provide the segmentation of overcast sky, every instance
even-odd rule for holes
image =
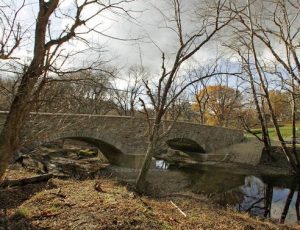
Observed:
[[[165,27],[170,25],[175,26],[165,20],[163,14],[168,15],[172,12],[170,6],[166,3],[169,1],[147,0],[136,0],[129,3],[124,4],[124,8],[129,11],[132,18],[124,16],[119,16],[108,11],[96,18],[88,24],[90,27],[100,23],[97,29],[107,35],[112,37],[124,39],[125,41],[109,38],[99,34],[91,33],[84,36],[89,42],[95,46],[101,46],[104,54],[105,59],[112,59],[111,65],[125,69],[130,66],[143,64],[151,73],[159,73],[161,65],[161,52],[164,52],[170,63],[172,62],[172,57],[178,46],[178,41],[175,32]],[[18,19],[24,29],[28,29],[28,32],[22,42],[22,46],[17,50],[17,56],[25,57],[32,56],[35,22],[38,11],[38,0],[26,0],[26,7],[21,11]],[[184,31],[188,32],[192,30],[195,19],[191,16],[196,10],[194,2],[198,3],[201,1],[188,0],[190,1],[183,1],[183,9],[184,13],[182,16],[184,22]],[[53,37],[63,30],[71,21],[65,18],[62,20],[54,16],[51,19],[51,29]],[[201,61],[216,57],[216,43],[211,43],[211,46],[204,48],[200,53],[195,56],[196,60]],[[79,65],[88,60],[94,58],[97,54],[91,51],[87,51],[84,55],[77,56],[74,60],[70,59],[70,62],[66,65],[72,65],[77,62]],[[62,12],[72,14],[74,11],[74,0],[61,0],[61,4],[60,8]],[[79,49],[86,49],[87,46],[79,42],[74,42],[65,47],[65,48],[74,52]],[[4,2],[18,6],[21,1],[14,0],[10,1],[6,0],[1,0]],[[87,15],[96,9],[91,8],[86,11],[85,15]],[[60,15],[58,11],[56,15]]]
[[[163,51],[166,55],[169,66],[172,62],[174,53],[179,45],[178,39],[175,32],[166,26],[174,27],[174,22],[173,24],[163,17],[172,14],[171,6],[167,4],[168,0],[161,1],[155,0],[137,0],[124,4],[124,9],[128,10],[132,18],[106,11],[87,24],[90,27],[98,25],[96,29],[109,36],[120,39],[113,39],[94,33],[83,36],[89,41],[89,45],[100,47],[104,51],[102,59],[111,60],[110,65],[120,67],[124,73],[129,66],[142,64],[150,73],[154,75],[159,73],[161,66],[161,58]],[[27,56],[32,56],[33,49],[35,22],[38,11],[38,0],[26,0],[26,6],[20,13],[18,18],[23,28],[29,31],[24,38],[22,42],[22,46],[17,50],[17,56],[21,57],[26,60]],[[205,3],[211,3],[214,1],[204,0],[186,0],[182,2],[182,19],[185,33],[189,33],[195,29],[195,25],[201,20],[194,15],[203,9],[202,13],[210,14],[209,8],[207,8]],[[62,15],[61,12],[68,14],[74,15],[74,0],[61,0],[60,11],[56,11],[56,14],[51,17],[51,29],[53,37],[61,32],[71,21]],[[98,52],[88,50],[84,43],[76,41],[71,43],[64,47],[67,52],[74,52],[80,49],[85,50],[83,54],[75,56],[66,63],[67,67],[83,64],[97,56]],[[203,63],[210,62],[223,52],[223,48],[220,41],[212,41],[193,57],[192,61]],[[12,6],[20,4],[21,0],[0,0],[1,5],[4,1]],[[88,15],[96,10],[95,7],[86,10],[84,16]],[[269,58],[270,54],[265,50],[260,50],[265,57]],[[255,13],[255,8],[252,12]]]
[[[142,56],[142,62],[145,67],[149,68],[152,72],[160,71],[162,51],[166,54],[167,59],[171,62],[173,56],[179,45],[179,42],[175,32],[166,27],[169,26],[175,28],[173,24],[167,21],[162,14],[166,16],[170,15],[171,11],[170,5],[167,4],[168,1],[147,0],[146,1],[138,0],[131,4],[131,9],[138,11],[140,11],[140,13],[133,14],[136,20],[135,23],[124,21],[118,21],[110,27],[109,33],[116,37],[129,38],[141,38],[140,40],[134,41],[122,42],[115,40],[110,40],[107,44],[111,47],[110,50],[112,50],[119,55],[118,61],[122,64],[133,65],[140,64]],[[194,1],[190,0],[191,1],[183,1],[183,9],[184,13],[182,16],[184,23],[184,31],[188,32],[194,30],[192,14],[194,14],[195,6]],[[210,46],[202,50],[195,58],[202,61],[210,57],[211,58],[215,57],[217,48],[215,43],[212,42]]]

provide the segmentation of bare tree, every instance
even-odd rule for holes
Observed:
[[[130,116],[134,116],[139,99],[144,90],[143,82],[142,81],[147,79],[147,73],[143,67],[135,66],[131,66],[128,71],[127,75],[126,76],[126,87],[123,89],[119,89],[121,88],[116,85],[120,84],[120,81],[114,83],[114,88],[117,90],[113,90],[114,100],[115,101],[118,108],[118,111],[120,115]]]
[[[251,9],[252,9],[252,3],[248,0],[247,11],[239,13],[239,21],[248,35],[249,37],[248,47],[250,51],[253,65],[258,76],[267,106],[279,141],[280,141],[283,151],[294,173],[299,173],[299,160],[295,154],[291,154],[288,149],[285,141],[279,128],[278,120],[270,99],[268,85],[267,74],[264,70],[266,66],[260,57],[258,49],[258,41],[262,43],[271,53],[277,61],[290,75],[293,79],[299,83],[299,74],[300,66],[297,57],[295,40],[298,38],[299,30],[294,30],[292,26],[298,19],[298,10],[293,13],[287,9],[294,9],[295,5],[299,10],[299,4],[294,1],[267,1],[272,6],[270,11],[263,10],[266,12],[271,12],[265,20],[263,24],[260,20],[254,20]],[[281,49],[275,44],[273,38],[279,39],[283,42],[286,55],[284,57]],[[288,8],[286,4],[293,4]],[[297,71],[294,71],[294,66],[296,67]]]
[[[199,78],[182,86],[180,90],[178,90],[177,94],[170,98],[168,96],[174,82],[180,75],[180,69],[183,63],[187,61],[215,36],[217,32],[223,29],[233,18],[235,14],[224,12],[227,1],[213,1],[210,6],[206,8],[207,14],[205,15],[199,15],[199,18],[201,26],[196,28],[196,32],[192,32],[188,33],[185,31],[184,24],[182,20],[183,15],[182,2],[179,0],[171,0],[170,3],[173,13],[171,17],[164,16],[169,23],[175,23],[171,25],[166,26],[172,29],[176,34],[179,42],[173,63],[170,67],[166,66],[165,54],[163,52],[162,57],[161,74],[159,78],[156,90],[151,90],[149,82],[145,81],[145,86],[152,105],[155,112],[154,120],[150,121],[149,134],[149,143],[144,162],[137,179],[136,185],[137,191],[143,191],[146,180],[146,176],[150,166],[151,160],[157,148],[159,140],[162,136],[161,131],[162,120],[166,112],[174,100],[190,85],[197,81],[216,75],[215,68]]]
[[[25,0],[18,3],[12,1],[8,3],[5,1],[0,1],[0,55],[0,59],[4,60],[7,59],[14,59],[16,58],[13,54],[15,50],[19,47],[22,39],[26,30],[22,28],[18,20],[19,15],[21,10],[25,7]]]
[[[8,110],[12,102],[14,95],[15,95],[18,84],[18,78],[15,79],[7,78],[4,77],[0,79],[0,110]]]
[[[243,75],[242,73],[241,79],[248,83],[250,86],[250,90],[251,94],[255,107],[258,117],[259,122],[262,130],[262,137],[253,131],[251,127],[247,123],[244,118],[245,117],[240,116],[241,122],[244,129],[251,134],[253,134],[259,140],[263,142],[267,154],[272,160],[271,151],[271,144],[269,135],[268,130],[267,122],[265,114],[264,103],[261,103],[261,98],[265,96],[263,96],[260,91],[260,87],[258,87],[259,81],[256,80],[255,72],[255,68],[252,68],[251,55],[250,50],[251,50],[250,46],[250,42],[247,36],[241,32],[239,28],[238,28],[233,39],[235,43],[227,44],[225,45],[230,48],[233,52],[237,54],[237,58],[242,65]]]
[[[206,124],[206,120],[207,106],[209,99],[209,94],[207,88],[210,79],[208,78],[202,80],[198,82],[193,83],[189,88],[192,94],[196,101],[197,102],[192,105],[193,106],[193,110],[198,112],[199,114],[199,123],[202,124]],[[197,68],[193,68],[188,70],[188,74],[190,78],[190,81],[193,81],[193,79],[199,79],[199,78],[202,74],[202,73],[201,69]]]
[[[183,92],[173,101],[172,102],[169,107],[166,111],[164,117],[164,119],[169,120],[184,120],[186,121],[191,119],[191,112],[189,100],[188,95],[184,92]],[[182,87],[184,87],[187,82],[186,77],[188,76],[182,76],[182,78],[179,78],[175,79],[169,91],[168,98],[172,98],[180,91]]]
[[[78,73],[68,74],[63,76],[48,80],[35,102],[35,106],[34,110],[46,112],[78,113],[99,114],[105,114],[114,109],[116,109],[110,95],[111,93],[111,85],[110,80],[114,75],[112,69],[109,74],[107,73],[93,71],[83,71]]]
[[[97,28],[99,24],[96,25],[90,22],[104,12],[109,10],[118,14],[129,14],[123,7],[124,3],[130,2],[132,0],[108,1],[89,0],[79,1],[74,1],[73,8],[66,11],[62,10],[59,0],[51,0],[47,1],[41,0],[38,3],[38,10],[37,17],[35,21],[35,28],[33,50],[32,58],[28,66],[24,69],[19,86],[13,101],[3,129],[0,135],[0,178],[2,177],[8,165],[9,160],[13,152],[19,144],[21,139],[21,132],[25,124],[30,112],[32,103],[38,96],[46,82],[50,73],[60,74],[67,61],[77,53],[66,53],[64,45],[68,44],[72,41],[81,41],[87,44],[84,35],[91,32],[99,32]],[[59,32],[51,26],[51,20],[61,20],[67,18],[70,23]],[[90,65],[75,69],[70,69],[63,72],[77,72],[83,69],[91,69],[95,67],[96,61]],[[3,10],[4,14],[10,13]],[[14,31],[14,26],[11,30]]]

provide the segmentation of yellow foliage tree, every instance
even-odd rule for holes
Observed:
[[[192,110],[199,113],[203,118],[204,116],[205,123],[212,125],[224,126],[228,126],[231,119],[236,115],[238,111],[241,107],[241,95],[239,91],[227,86],[219,85],[211,85],[203,89],[196,95],[196,99],[197,103],[192,104]]]
[[[272,90],[270,91],[269,92],[269,97],[272,104],[273,109],[276,116],[278,120],[283,120],[290,115],[289,100],[290,100],[289,97],[285,91],[284,93],[277,90]],[[287,113],[289,114],[286,114]]]

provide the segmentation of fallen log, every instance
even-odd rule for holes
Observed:
[[[16,179],[9,179],[1,181],[0,182],[0,188],[3,188],[15,186],[23,186],[29,184],[39,183],[42,182],[47,181],[53,177],[53,174],[42,174],[44,175],[40,175],[28,178]]]

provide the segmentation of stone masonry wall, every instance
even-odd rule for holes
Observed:
[[[73,137],[82,137],[100,140],[113,146],[123,153],[132,155],[145,153],[147,146],[147,136],[148,126],[146,120],[141,118],[114,116],[86,115],[78,114],[67,115],[60,114],[32,114],[27,125],[22,134],[24,143],[36,143],[50,141],[62,138]],[[196,142],[208,152],[213,152],[218,149],[243,141],[243,131],[239,130],[184,122],[175,122],[171,130],[161,141],[164,143],[168,140],[176,138],[185,138],[190,139]],[[0,111],[0,126],[5,122],[6,113]],[[167,127],[173,123],[165,121],[163,127]]]

